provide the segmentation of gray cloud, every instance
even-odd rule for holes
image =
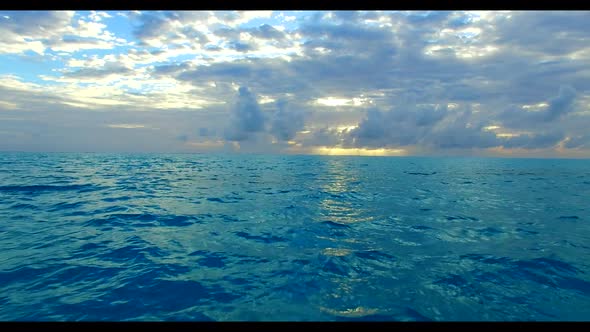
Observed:
[[[564,146],[567,148],[590,148],[590,135],[586,134],[587,135],[581,135],[572,137],[568,140],[565,142]]]
[[[52,34],[52,31],[62,28],[67,27],[71,20],[71,14],[63,11],[0,11],[1,16],[8,16],[9,19],[4,18],[0,19],[0,30],[5,32],[10,31],[16,34],[23,35],[35,38],[45,38]]]
[[[303,139],[303,144],[306,146],[334,146],[342,144],[345,138],[339,130],[324,127],[313,131],[311,137],[307,137]]]
[[[388,112],[384,112],[377,109],[368,110],[366,117],[359,123],[358,127],[352,130],[350,134],[357,146],[366,147],[402,146],[418,144],[432,131],[433,126],[443,119],[447,115],[447,111],[446,107],[434,106],[423,106],[417,107],[408,105],[404,107],[395,108]]]
[[[182,134],[192,132],[194,123],[206,123],[212,131],[224,125],[226,117],[224,113],[212,112],[203,113],[175,111],[171,110],[143,112],[121,110],[103,109],[99,112],[76,109],[72,107],[68,108],[51,107],[51,112],[47,112],[47,102],[44,107],[26,112],[19,112],[18,121],[8,121],[4,120],[7,116],[14,117],[13,112],[0,112],[0,150],[43,151],[74,151],[81,152],[88,151],[109,152],[182,152],[201,151],[199,147],[195,147],[188,144],[191,139],[190,135]],[[145,126],[133,129],[125,129],[124,126],[118,127],[108,127],[116,124],[137,124]]]
[[[177,63],[169,64],[165,65],[155,66],[153,72],[156,75],[172,75],[181,72],[190,68],[190,64],[186,62],[182,62],[184,63]]]
[[[504,44],[526,49],[546,54],[557,55],[566,54],[580,48],[581,43],[584,43],[588,36],[587,31],[589,27],[590,17],[590,12],[586,11],[554,11],[552,12],[513,12],[510,19],[506,19],[497,25],[498,33],[498,42]]]
[[[564,133],[560,132],[552,132],[554,133],[532,134],[526,134],[511,138],[506,140],[501,144],[506,148],[519,148],[532,149],[549,148],[554,146],[565,137]]]
[[[532,115],[519,108],[512,112],[496,112],[495,108],[504,103],[538,103],[544,101],[541,93],[556,88],[545,76],[570,75],[566,81],[581,82],[580,62],[558,62],[551,65],[544,63],[531,65],[531,59],[520,53],[512,54],[503,49],[490,56],[466,62],[456,58],[435,58],[419,52],[429,44],[423,43],[427,35],[435,30],[433,25],[452,18],[454,26],[468,26],[472,23],[464,17],[447,15],[427,16],[409,19],[425,20],[428,24],[419,28],[402,26],[397,34],[359,27],[351,34],[353,27],[349,25],[322,24],[318,21],[309,23],[300,30],[307,38],[304,48],[307,56],[289,61],[252,59],[248,61],[237,61],[231,64],[220,64],[185,72],[177,77],[183,80],[194,80],[205,77],[215,80],[230,77],[241,84],[249,84],[262,93],[274,95],[279,91],[294,93],[304,101],[327,95],[353,97],[381,90],[386,96],[374,98],[379,106],[386,108],[393,103],[397,108],[410,106],[411,110],[387,112],[375,111],[359,124],[359,128],[344,137],[354,138],[354,146],[376,147],[421,144],[438,148],[483,148],[503,145],[532,148],[558,140],[559,136],[542,134],[522,137],[516,140],[497,138],[494,133],[482,129],[485,124],[501,123],[510,128],[520,128],[541,122],[547,125],[571,112],[575,95],[572,88],[562,88],[558,96],[550,100],[546,111]],[[443,109],[436,111],[413,107],[410,102],[399,100],[409,97],[416,103],[437,103],[445,106],[449,101],[463,104],[476,103],[490,106],[481,113],[469,113],[469,121],[478,121],[479,125],[474,127],[465,120],[459,123],[447,122],[434,128],[449,112]],[[317,141],[335,142],[340,134],[328,131],[318,132]],[[316,47],[323,47],[333,52],[325,54],[316,51]],[[399,43],[392,41],[402,39],[407,48],[399,48]],[[314,138],[306,140],[307,144],[315,144]]]
[[[280,99],[277,103],[277,110],[274,114],[271,123],[270,133],[274,135],[278,140],[287,141],[295,137],[296,133],[304,127],[304,112],[298,109],[289,108],[286,101]]]
[[[450,119],[434,130],[425,139],[425,145],[433,147],[437,149],[462,149],[487,148],[499,146],[500,142],[495,134],[491,132],[483,130],[484,122],[479,122],[474,118],[471,110],[464,110]]]
[[[282,32],[278,30],[272,26],[267,24],[264,24],[260,26],[259,27],[248,30],[249,33],[258,38],[268,39],[281,40],[285,38],[285,33]]]
[[[232,115],[231,123],[225,133],[225,138],[231,141],[244,141],[250,138],[252,134],[262,132],[265,127],[265,117],[260,108],[255,96],[251,93],[247,87],[239,87],[237,102],[231,111]]]
[[[205,44],[209,42],[209,40],[207,36],[203,33],[197,30],[190,26],[186,26],[188,27],[183,27],[181,31],[184,36],[186,37],[190,40],[195,41],[201,44]]]
[[[200,127],[198,131],[200,137],[207,137],[212,135],[211,130],[205,127]]]
[[[234,41],[229,43],[229,48],[235,50],[239,52],[246,52],[255,50],[256,48],[255,46],[251,44],[238,41]]]
[[[140,24],[133,32],[136,38],[137,38],[144,43],[146,39],[150,39],[157,38],[161,36],[163,32],[167,32],[172,25],[170,20],[166,18],[156,14],[144,14],[139,16]]]
[[[210,41],[206,35],[189,25],[197,22],[204,21],[211,15],[207,12],[182,11],[180,12],[151,13],[143,13],[134,18],[140,22],[135,28],[133,32],[134,36],[139,40],[141,46],[150,46],[150,40],[155,39],[159,40],[164,44],[171,46],[177,42],[181,42],[186,39],[194,43],[204,44]]]
[[[576,91],[572,87],[566,86],[560,87],[558,96],[552,98],[549,102],[549,106],[546,111],[544,119],[546,121],[550,121],[554,120],[563,115],[571,111],[576,95]]]
[[[119,63],[114,62],[105,64],[102,68],[84,68],[74,71],[64,73],[65,77],[85,79],[97,79],[109,76],[109,75],[116,74],[120,75],[123,74],[129,74],[133,72],[132,69],[125,66]]]
[[[222,27],[224,28],[220,28],[213,31],[213,34],[219,37],[224,37],[224,38],[236,40],[239,39],[239,35],[240,31],[237,29],[230,28],[226,27]]]
[[[528,111],[521,108],[514,108],[507,110],[500,114],[499,118],[505,126],[512,128],[533,128],[538,125],[546,123],[550,124],[572,111],[577,93],[571,86],[561,86],[558,95],[548,101],[548,105],[545,109],[534,111]]]

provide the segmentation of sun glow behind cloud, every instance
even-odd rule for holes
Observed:
[[[351,106],[358,107],[373,102],[365,98],[361,97],[348,99],[346,98],[330,97],[320,98],[315,100],[315,104],[331,107],[346,106]]]
[[[337,147],[319,146],[321,147],[316,147],[311,150],[312,154],[324,155],[339,156],[402,156],[407,155],[407,150],[403,149],[377,148],[378,149],[356,148],[347,148]]]
[[[137,129],[144,128],[147,126],[140,124],[110,124],[106,126],[110,128],[121,129]]]

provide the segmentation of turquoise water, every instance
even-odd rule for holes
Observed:
[[[433,320],[588,320],[590,316],[590,160],[552,160],[473,158],[398,158],[184,154],[146,154],[0,153],[0,320],[88,321],[153,320],[283,321],[385,320],[398,321]]]

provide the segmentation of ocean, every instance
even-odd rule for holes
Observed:
[[[200,154],[13,153],[0,153],[0,321],[485,321],[573,321],[590,319],[590,160],[472,158],[468,157],[374,157]]]

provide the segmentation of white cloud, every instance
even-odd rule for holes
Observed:
[[[346,106],[351,106],[358,107],[366,105],[373,102],[367,98],[362,97],[355,97],[350,99],[346,98],[330,97],[320,98],[316,99],[314,103],[319,105],[331,107]]]

